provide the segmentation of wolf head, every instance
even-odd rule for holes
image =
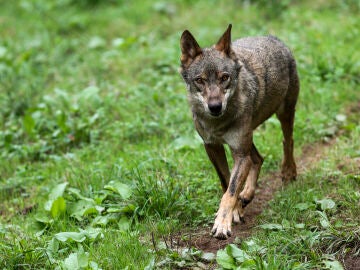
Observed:
[[[228,103],[234,94],[238,83],[238,76],[241,66],[234,52],[231,47],[231,23],[225,32],[219,40],[216,45],[210,48],[206,48],[202,49],[189,31],[185,30],[181,37],[180,44],[182,53],[181,58],[181,65],[180,72],[187,86],[189,93],[189,99],[194,112],[211,117],[220,117],[226,112]]]

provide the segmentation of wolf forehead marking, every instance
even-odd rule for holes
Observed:
[[[224,71],[229,72],[231,69],[232,68],[227,65],[221,64],[221,61],[217,62],[214,61],[200,60],[202,62],[194,63],[188,70],[190,71],[191,69],[191,73],[195,74],[198,73],[202,73],[211,74],[215,73],[224,72]]]
[[[204,71],[209,72],[230,71],[236,63],[234,61],[224,57],[218,52],[212,52],[204,50],[206,51],[200,56],[196,59],[194,61],[186,70],[191,71],[197,72]]]

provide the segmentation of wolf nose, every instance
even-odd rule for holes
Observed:
[[[219,115],[221,113],[222,107],[222,103],[220,102],[212,102],[214,103],[209,103],[208,106],[209,109],[211,114],[215,116]]]

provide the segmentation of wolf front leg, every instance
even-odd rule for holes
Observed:
[[[221,239],[225,239],[231,236],[231,227],[233,216],[233,212],[238,206],[238,199],[240,191],[249,173],[252,163],[251,159],[250,152],[245,153],[233,153],[234,161],[234,166],[231,173],[229,185],[221,200],[218,212],[211,232],[216,238]]]
[[[223,192],[224,193],[227,191],[229,183],[230,175],[230,173],[226,156],[224,146],[221,144],[204,144],[207,153],[209,158],[213,165],[219,177]],[[243,220],[242,218],[244,213],[240,203],[238,203],[236,207],[233,210],[233,222],[235,223],[239,223]]]
[[[215,168],[220,180],[223,191],[225,193],[227,189],[229,183],[230,173],[224,147],[222,144],[209,144],[205,143],[204,146],[208,156],[210,160]]]

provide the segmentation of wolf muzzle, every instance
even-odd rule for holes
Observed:
[[[221,114],[222,110],[222,103],[217,101],[216,102],[212,102],[208,104],[209,112],[210,110],[211,115],[215,116],[219,116]]]

